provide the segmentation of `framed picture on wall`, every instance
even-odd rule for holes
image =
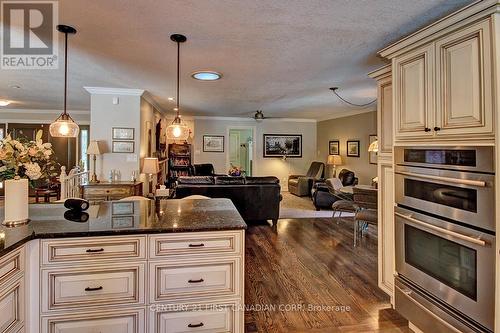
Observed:
[[[368,152],[369,154],[369,163],[372,164],[377,164],[377,153],[375,152]],[[370,145],[375,141],[378,139],[376,134],[372,134],[374,135],[369,135],[369,145]]]
[[[264,134],[263,146],[263,157],[266,158],[277,157],[281,157],[285,156],[288,158],[302,158],[302,134]]]
[[[329,141],[329,155],[340,155],[340,144],[339,140],[333,140]]]
[[[203,152],[224,152],[224,136],[208,135],[204,135],[203,138]]]
[[[134,153],[134,146],[135,142],[133,141],[113,141],[112,144],[112,152],[115,153]]]
[[[112,130],[112,139],[115,140],[134,140],[134,128],[125,128],[113,127]]]
[[[360,157],[360,141],[358,140],[348,140],[347,143],[347,156],[350,157]]]

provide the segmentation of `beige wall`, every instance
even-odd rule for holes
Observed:
[[[322,161],[326,161],[328,156],[329,140],[340,140],[340,152],[344,165],[338,167],[338,170],[345,168],[354,171],[359,180],[360,184],[370,184],[372,178],[376,176],[377,172],[376,165],[369,163],[369,156],[368,152],[369,140],[369,135],[376,134],[376,112],[369,112],[351,116],[321,121],[317,123],[317,139],[319,156]],[[360,158],[346,156],[346,141],[351,140],[360,140]]]
[[[140,96],[101,94],[91,94],[91,112],[90,135],[90,140],[98,140],[102,142],[101,147],[105,148],[105,153],[98,157],[97,166],[97,173],[100,180],[108,180],[109,171],[112,169],[120,170],[122,180],[130,180],[132,171],[139,170],[140,136],[141,132],[140,123]],[[112,127],[134,128],[135,133],[133,154],[119,153],[112,153]],[[113,105],[113,97],[119,97],[119,104]]]
[[[270,119],[258,122],[252,119],[242,119],[242,120],[218,118],[212,119],[198,117],[194,119],[194,163],[213,163],[217,173],[226,173],[229,165],[228,158],[228,132],[229,128],[250,127],[255,131],[253,174],[257,176],[272,175],[278,177],[282,184],[286,184],[286,180],[289,174],[304,174],[312,161],[316,160],[316,122],[312,121],[288,121],[285,119]],[[279,158],[263,158],[263,134],[302,134],[303,138],[303,158],[289,158],[286,162]],[[203,135],[221,135],[225,137],[225,149],[224,153],[203,152]]]

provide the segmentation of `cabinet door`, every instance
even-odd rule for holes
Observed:
[[[393,277],[395,269],[394,264],[394,208],[394,176],[392,162],[389,160],[382,163],[379,159],[378,170],[379,185],[378,212],[378,233],[379,237],[378,256],[378,286],[393,298],[393,293],[394,281]]]
[[[436,135],[455,135],[480,134],[493,135],[492,87],[491,74],[491,47],[490,20],[486,20],[450,35],[436,43],[436,49],[438,53],[436,68],[437,95],[436,130]]]
[[[24,320],[24,280],[22,277],[4,289],[0,291],[0,333],[6,333],[16,332],[23,326]]]
[[[433,88],[434,44],[429,44],[393,59],[393,67],[394,71],[393,75],[394,93],[395,128],[396,132],[394,136],[398,139],[410,138],[430,137],[434,134],[427,129],[433,128],[432,123],[434,113],[433,104]]]
[[[392,154],[393,140],[393,132],[392,128],[393,126],[392,89],[392,80],[391,75],[378,81],[378,103],[377,107],[378,111],[378,129],[379,151],[379,155],[386,154]]]

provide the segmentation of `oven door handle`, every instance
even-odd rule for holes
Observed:
[[[479,238],[475,238],[470,236],[465,235],[446,229],[421,221],[410,216],[395,212],[395,215],[402,218],[407,220],[413,223],[438,232],[447,235],[451,236],[455,238],[460,239],[479,246],[486,247],[487,243]]]
[[[462,179],[446,177],[432,175],[428,175],[418,174],[400,171],[395,172],[399,174],[406,176],[414,177],[424,179],[432,180],[441,181],[449,183],[464,185],[479,187],[487,187],[487,183],[484,181],[466,179]]]

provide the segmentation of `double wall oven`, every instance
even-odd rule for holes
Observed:
[[[494,147],[396,147],[395,152],[395,196],[397,206],[395,210],[396,265],[395,308],[416,325],[430,332],[492,332],[494,324],[495,254],[495,240]]]

